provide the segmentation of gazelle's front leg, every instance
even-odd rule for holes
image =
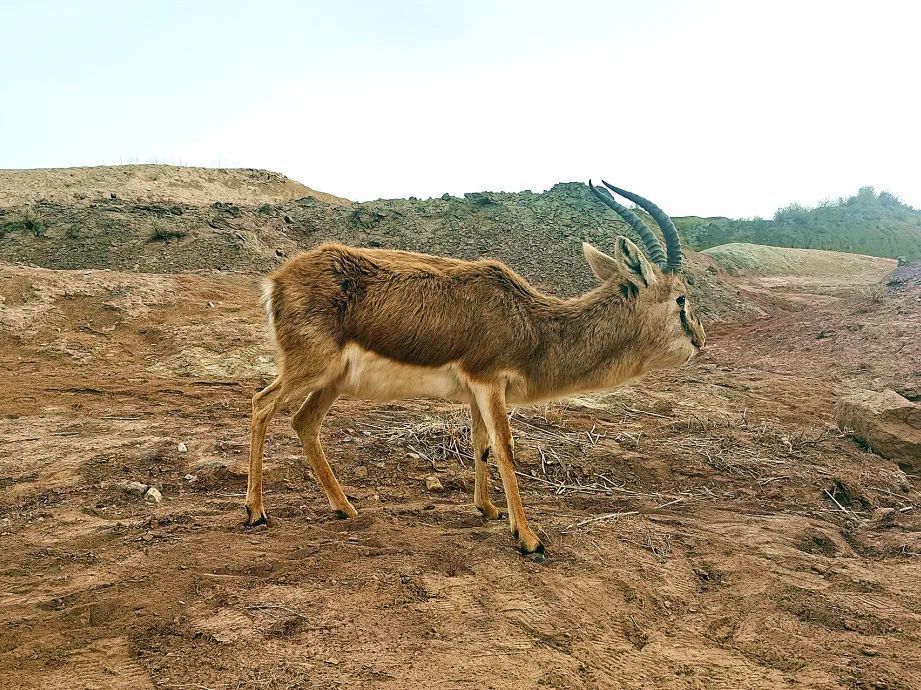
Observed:
[[[491,520],[504,519],[507,515],[491,502],[489,495],[489,478],[487,466],[487,461],[490,451],[488,431],[476,403],[472,403],[470,407],[471,419],[471,439],[475,463],[475,477],[474,504],[483,516]]]
[[[544,547],[540,540],[528,525],[521,501],[515,473],[512,435],[506,414],[504,390],[494,383],[471,385],[476,403],[488,431],[491,447],[497,459],[506,497],[512,533],[516,538],[518,547],[522,554],[532,556],[538,563],[544,560]]]

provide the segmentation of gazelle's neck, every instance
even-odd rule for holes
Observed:
[[[635,298],[622,294],[620,285],[605,284],[577,298],[542,305],[534,314],[534,327],[541,335],[541,346],[525,372],[528,397],[535,399],[549,399],[583,391],[610,389],[642,374],[654,366],[653,353],[648,346],[649,338],[644,332],[644,320],[637,319]]]

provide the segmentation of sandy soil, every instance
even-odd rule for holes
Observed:
[[[249,398],[272,374],[255,277],[47,270],[0,264],[0,677],[4,688],[404,688],[921,688],[921,482],[868,452],[832,424],[831,409],[842,391],[913,371],[921,312],[921,286],[804,304],[746,325],[711,327],[709,352],[681,371],[650,377],[642,386],[512,413],[525,507],[549,549],[543,566],[518,557],[506,525],[485,523],[472,506],[469,432],[462,409],[433,401],[385,405],[340,400],[322,432],[332,464],[362,514],[356,521],[337,521],[302,463],[287,411],[273,422],[268,445],[267,501],[272,527],[242,527]],[[153,506],[118,489],[121,479],[158,486],[164,502]],[[435,474],[446,491],[426,492],[425,477]],[[905,344],[900,350],[884,346],[894,327]]]

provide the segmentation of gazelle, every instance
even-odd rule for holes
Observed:
[[[266,287],[265,306],[277,349],[278,378],[253,398],[250,463],[246,504],[248,525],[267,523],[263,499],[262,466],[266,431],[271,418],[286,401],[306,398],[292,420],[307,459],[332,508],[345,518],[358,516],[327,463],[318,435],[325,414],[340,395],[377,400],[423,397],[448,399],[469,404],[475,465],[474,504],[486,519],[497,520],[506,516],[489,497],[487,462],[490,449],[498,462],[511,530],[522,553],[543,561],[544,546],[527,523],[516,482],[512,437],[505,407],[555,399],[577,392],[612,389],[649,371],[683,365],[704,346],[705,332],[690,303],[679,271],[683,257],[675,225],[662,210],[646,199],[603,182],[604,186],[641,206],[656,220],[666,240],[666,251],[642,220],[589,180],[591,191],[631,225],[644,242],[652,262],[627,237],[617,236],[612,257],[584,242],[582,251],[599,284],[581,297],[564,300],[541,293],[505,265],[495,260],[466,261],[394,250],[353,248],[327,243],[290,259],[271,276]]]

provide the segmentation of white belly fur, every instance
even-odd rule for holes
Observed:
[[[471,404],[474,399],[467,377],[455,362],[438,367],[428,367],[405,364],[385,357],[352,344],[344,349],[342,356],[342,374],[337,383],[341,394],[361,399],[379,401],[419,398],[434,398]],[[497,383],[504,387],[506,403],[512,405],[527,405],[559,399],[572,394],[612,389],[627,383],[636,377],[619,373],[608,380],[593,386],[574,385],[545,394],[530,389],[528,380],[518,372],[506,371],[501,374]]]
[[[455,364],[450,363],[440,367],[424,367],[405,364],[376,354],[354,345],[349,345],[343,353],[344,376],[340,383],[341,393],[358,398],[380,401],[413,398],[438,398],[463,402],[471,401],[471,396],[464,377]]]

